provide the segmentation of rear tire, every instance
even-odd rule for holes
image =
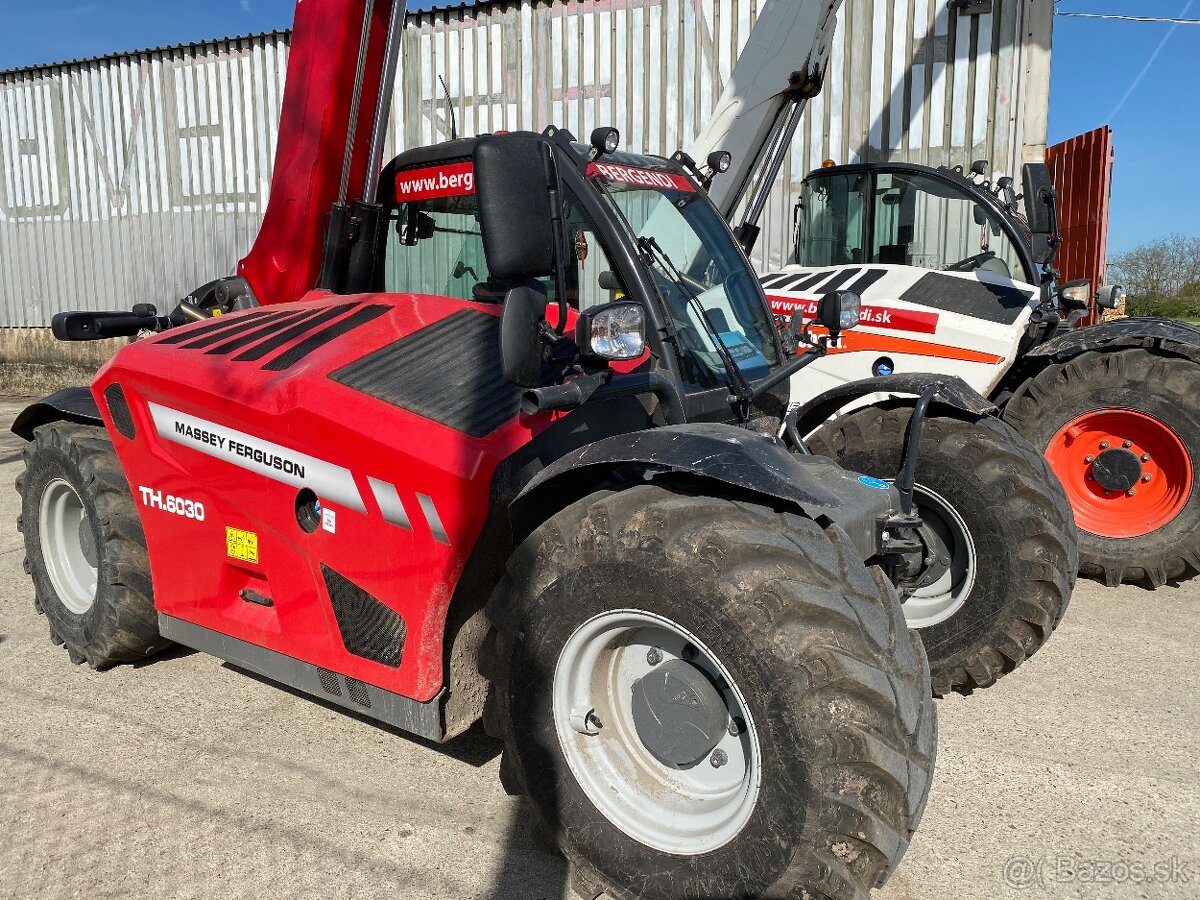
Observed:
[[[571,865],[573,885],[586,897],[634,898],[799,896],[861,900],[898,865],[924,809],[934,760],[936,729],[921,641],[906,629],[896,595],[878,571],[865,569],[842,531],[749,503],[682,494],[653,485],[586,497],[551,518],[518,547],[488,607],[494,630],[486,642],[480,668],[492,683],[484,726],[506,744],[500,773],[506,788],[532,802],[535,832],[562,851]],[[719,841],[706,832],[694,840],[687,835],[691,810],[677,802],[695,779],[721,770],[702,752],[699,763],[678,771],[654,764],[640,725],[630,726],[623,699],[636,682],[620,680],[628,665],[654,671],[643,637],[657,633],[666,662],[679,663],[669,640],[672,629],[696,637],[700,664],[726,672],[725,704],[743,701],[747,724],[739,741],[757,750],[741,758],[734,744],[724,763],[754,801],[727,816],[745,819]],[[661,632],[633,625],[600,652],[596,685],[616,685],[611,694],[596,688],[594,736],[562,728],[558,691],[581,657],[570,648],[604,624],[628,613],[668,624]],[[624,785],[631,819],[649,803],[677,811],[672,817],[647,809],[644,820],[664,822],[635,838],[607,797]],[[627,783],[599,768],[576,775],[581,760],[606,752],[619,768],[643,773],[643,782]],[[637,795],[641,784],[651,784],[650,800]],[[677,841],[674,851],[652,846]]]
[[[1131,498],[1116,490],[1111,497],[1095,494],[1096,481],[1086,479],[1092,470],[1084,459],[1074,459],[1066,446],[1057,455],[1056,472],[1077,504],[1085,501],[1092,510],[1079,510],[1081,573],[1114,587],[1128,581],[1154,590],[1171,580],[1180,580],[1200,572],[1200,477],[1200,415],[1196,405],[1200,392],[1200,365],[1188,360],[1158,356],[1140,348],[1105,352],[1087,352],[1065,363],[1049,366],[1032,379],[1005,408],[1004,417],[1042,453],[1049,452],[1052,442],[1065,442],[1063,430],[1086,415],[1107,411],[1128,420],[1125,426],[1115,424],[1113,449],[1122,447],[1124,438],[1135,442],[1134,449],[1155,429],[1163,430],[1158,444],[1178,444],[1172,464],[1159,469],[1157,459],[1150,460],[1144,473],[1172,481],[1180,497],[1169,518],[1147,533],[1129,537],[1116,536],[1139,514],[1146,515],[1138,496]],[[1099,445],[1087,454],[1100,454]],[[1139,481],[1133,490],[1140,492],[1143,486]]]
[[[39,428],[23,452],[26,468],[15,484],[23,502],[18,527],[24,534],[27,570],[33,579],[37,612],[46,614],[53,643],[64,646],[71,661],[101,669],[118,663],[142,660],[171,644],[159,635],[153,602],[149,564],[143,532],[130,491],[104,428],[56,422]]]
[[[998,420],[986,417],[972,422],[930,414],[923,428],[917,474],[917,512],[929,515],[931,500],[955,537],[946,543],[955,559],[944,595],[914,597],[904,604],[910,627],[917,627],[929,656],[934,694],[942,697],[954,691],[965,695],[990,686],[1042,648],[1062,619],[1074,586],[1078,562],[1078,545],[1069,504],[1059,483],[1041,457],[1021,436]],[[891,480],[899,470],[912,409],[867,407],[850,413],[822,426],[806,441],[812,452],[832,458],[847,469]]]

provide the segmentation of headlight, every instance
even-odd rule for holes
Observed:
[[[1101,288],[1099,292],[1097,300],[1098,306],[1104,309],[1113,310],[1119,309],[1127,299],[1127,291],[1122,285],[1110,285]]]
[[[610,360],[628,360],[637,359],[645,352],[646,344],[644,311],[640,305],[628,303],[614,303],[596,308],[580,318],[577,342],[582,350],[589,355]]]
[[[722,174],[726,172],[731,168],[732,160],[732,155],[727,151],[714,151],[708,155],[707,162],[710,169],[714,174]]]
[[[1060,287],[1059,294],[1060,300],[1068,304],[1082,308],[1087,308],[1090,304],[1092,297],[1091,283],[1087,280],[1079,280],[1070,282]]]
[[[839,317],[841,330],[853,329],[860,324],[862,303],[859,295],[850,291],[839,292],[840,308]]]
[[[816,319],[817,323],[825,327],[833,334],[859,326],[861,315],[861,298],[857,293],[850,291],[834,291],[823,296],[819,301]]]

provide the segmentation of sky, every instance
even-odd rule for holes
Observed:
[[[1200,81],[1200,26],[1177,26],[1060,18],[1056,18],[1050,106],[1050,140],[1051,144],[1107,123],[1115,129],[1117,154],[1109,250],[1114,253],[1173,232],[1200,236],[1200,104],[1195,97]],[[160,0],[37,0],[0,0],[0,69],[203,39],[290,27],[294,0],[205,0],[165,3]],[[1058,0],[1059,10],[1195,18],[1200,19],[1200,0]],[[434,5],[410,0],[411,8]]]

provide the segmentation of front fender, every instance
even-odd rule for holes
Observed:
[[[12,432],[18,435],[27,441],[32,441],[36,428],[54,421],[68,421],[80,424],[105,426],[89,387],[74,387],[58,391],[41,401],[25,408],[16,418],[11,428]]]
[[[864,561],[879,554],[879,522],[900,507],[898,493],[884,482],[850,473],[825,458],[792,454],[776,439],[733,426],[701,423],[657,428],[602,439],[563,456],[535,476],[509,505],[515,539],[521,540],[546,518],[545,509],[560,509],[608,481],[621,469],[644,473],[681,476],[730,488],[797,510],[812,520],[836,523],[848,533]]]
[[[1026,355],[1030,358],[1042,358],[1050,361],[1061,362],[1089,351],[1140,347],[1200,362],[1200,328],[1184,322],[1156,317],[1135,317],[1115,320],[1066,332],[1035,348]]]
[[[937,393],[930,405],[954,410],[978,417],[997,414],[998,409],[958,376],[950,376],[925,373],[907,373],[861,380],[841,385],[823,393],[789,413],[789,418],[795,421],[800,435],[806,435],[829,419],[837,412],[853,401],[874,394],[886,394],[917,398],[930,386],[937,385]]]

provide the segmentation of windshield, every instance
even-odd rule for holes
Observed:
[[[836,266],[865,263],[891,264],[965,273],[981,271],[1007,278],[1023,276],[1018,248],[1011,240],[1002,220],[964,190],[941,179],[918,173],[878,170],[872,175],[864,172],[809,175],[805,182],[797,221],[796,248],[791,262],[806,266]]]
[[[617,210],[650,266],[666,310],[678,330],[678,342],[684,356],[686,380],[703,388],[730,384],[724,357],[732,358],[745,379],[752,380],[766,376],[779,361],[773,323],[754,274],[722,219],[687,176],[654,160],[617,154],[589,164],[588,175]]]

